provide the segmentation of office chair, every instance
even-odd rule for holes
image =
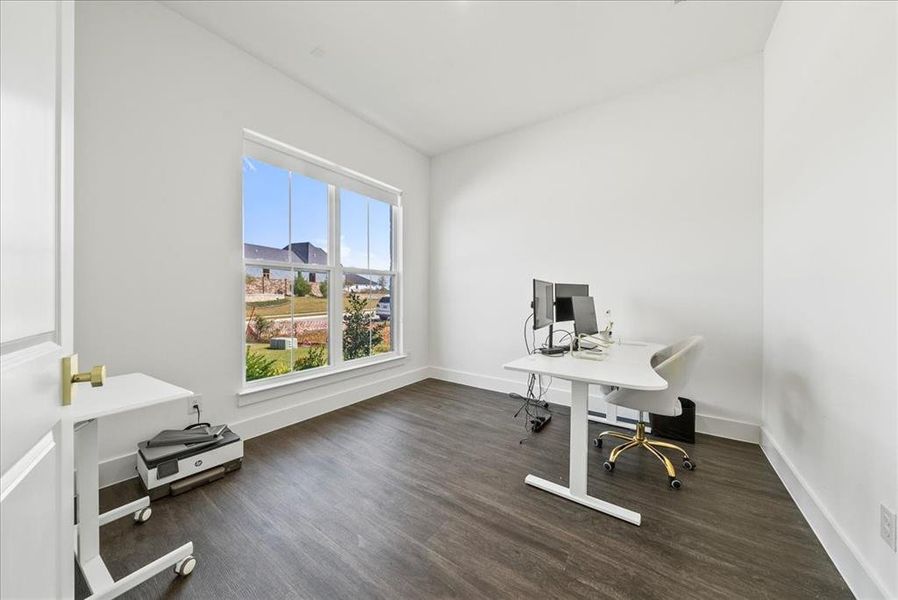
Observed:
[[[623,452],[640,447],[646,449],[661,461],[666,469],[670,486],[677,490],[683,485],[676,477],[676,472],[670,459],[660,452],[659,448],[674,449],[683,455],[683,466],[688,470],[695,469],[695,462],[682,447],[666,442],[646,438],[644,413],[672,416],[680,415],[683,410],[678,396],[687,382],[705,341],[701,336],[693,336],[680,341],[659,351],[652,357],[652,365],[656,372],[668,382],[668,388],[661,391],[644,391],[619,388],[604,397],[607,403],[637,410],[639,415],[635,436],[628,436],[615,431],[603,431],[594,441],[595,447],[602,448],[602,437],[612,437],[626,441],[613,449],[604,464],[605,471],[613,472],[616,460]]]

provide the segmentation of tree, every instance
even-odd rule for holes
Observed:
[[[354,291],[350,291],[347,300],[347,309],[343,316],[344,324],[343,344],[344,360],[350,360],[371,355],[371,348],[376,346],[382,342],[382,333],[377,329],[372,329],[371,316],[366,310],[367,306],[365,298],[360,296]]]
[[[299,297],[303,297],[308,295],[311,291],[311,284],[303,276],[299,275],[295,279],[293,288],[294,296]]]
[[[256,315],[253,319],[254,327],[255,325],[256,336],[258,340],[263,341],[268,338],[269,338],[274,329],[274,323],[268,319],[261,315]]]

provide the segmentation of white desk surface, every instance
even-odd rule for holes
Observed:
[[[575,358],[568,353],[562,357],[537,354],[529,355],[505,364],[504,368],[510,370],[545,375],[567,380],[641,390],[657,391],[668,388],[667,381],[657,374],[651,366],[651,357],[665,346],[659,344],[640,342],[624,342],[614,344],[609,350],[609,355],[602,361]]]
[[[162,403],[183,399],[193,396],[193,392],[141,373],[133,373],[124,375],[108,377],[102,387],[94,388],[84,384],[77,384],[75,397],[72,405],[74,422],[80,422],[124,412]]]

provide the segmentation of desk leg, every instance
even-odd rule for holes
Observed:
[[[571,494],[586,496],[587,492],[588,435],[588,384],[582,382],[572,381],[571,386],[570,434],[569,450],[570,454],[569,465],[569,486]]]
[[[525,483],[566,499],[636,525],[641,524],[641,514],[587,495],[587,472],[589,445],[588,440],[588,384],[580,382],[571,382],[570,441],[569,476],[569,488],[530,474],[525,479]]]
[[[82,425],[75,434],[75,449],[76,487],[78,495],[77,509],[78,525],[78,554],[79,562],[86,564],[99,555],[99,486],[98,463],[98,424],[96,419]]]

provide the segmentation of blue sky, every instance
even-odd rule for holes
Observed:
[[[292,242],[310,242],[323,249],[327,250],[328,220],[327,184],[296,173],[292,174],[292,222],[288,224],[290,212],[290,175],[288,171],[257,160],[244,157],[243,164],[244,231],[245,242],[283,249],[288,243],[288,238],[292,237]],[[390,205],[344,189],[340,191],[341,203],[341,251],[344,266],[386,270],[390,268]]]

